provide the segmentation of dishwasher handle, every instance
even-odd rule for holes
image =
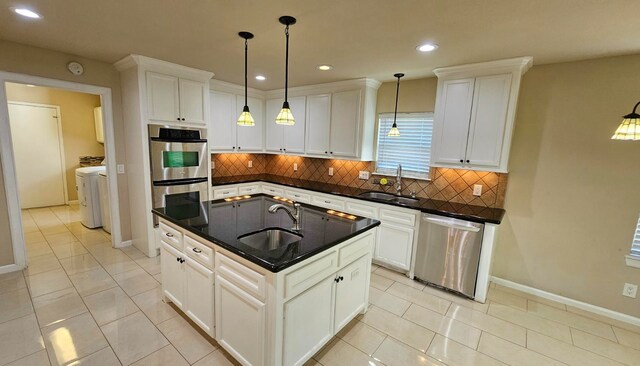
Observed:
[[[481,228],[476,226],[468,225],[458,224],[455,219],[446,219],[442,218],[430,217],[425,216],[423,220],[429,223],[446,227],[461,230],[473,232],[479,232]]]

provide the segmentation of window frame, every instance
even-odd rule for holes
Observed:
[[[625,260],[627,265],[633,267],[640,268],[640,216],[639,216],[634,232],[631,242],[631,246],[629,254],[625,256],[626,260]]]

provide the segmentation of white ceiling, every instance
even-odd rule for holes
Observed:
[[[386,81],[393,80],[393,72],[404,72],[408,78],[430,77],[432,68],[527,55],[534,56],[534,65],[640,52],[640,24],[634,17],[640,13],[640,0],[242,0],[0,0],[0,39],[66,52],[111,63],[129,54],[135,53],[214,72],[217,79],[241,84],[243,80],[243,41],[236,33],[245,30],[256,34],[249,46],[250,86],[262,89],[282,88],[284,69],[284,30],[277,17],[290,14],[299,20],[291,27],[290,84],[294,86],[365,77]],[[19,17],[8,9],[12,6],[29,6],[43,15],[45,19],[34,21]],[[439,49],[429,54],[419,54],[414,46],[428,41],[439,44]],[[323,73],[314,67],[324,63],[333,64],[334,70]],[[269,78],[261,83],[252,78],[259,73]]]

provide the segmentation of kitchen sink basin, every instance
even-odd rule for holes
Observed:
[[[278,249],[289,245],[298,241],[302,238],[302,235],[294,232],[278,228],[268,228],[259,231],[239,236],[238,240],[242,243],[255,249],[266,251]]]
[[[404,205],[412,205],[418,202],[418,199],[409,197],[399,196],[393,194],[381,192],[366,192],[361,194],[358,196],[365,198],[369,198],[375,200],[399,204]]]
[[[391,202],[403,205],[412,205],[418,202],[418,200],[417,198],[405,197],[396,197],[389,201]]]

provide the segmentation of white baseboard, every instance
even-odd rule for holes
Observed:
[[[497,284],[523,292],[570,306],[589,312],[616,320],[637,326],[640,326],[640,318],[608,309],[559,295],[535,288],[507,280],[498,277],[492,276],[491,281]]]
[[[3,274],[12,272],[19,271],[23,269],[24,268],[20,266],[15,264],[12,264],[8,265],[0,266],[0,274]]]
[[[125,240],[127,241],[122,241],[121,243],[117,245],[117,248],[120,248],[130,246],[132,245],[132,241],[130,240]]]
[[[75,204],[79,204],[79,200],[70,200],[66,203],[69,205]]]

